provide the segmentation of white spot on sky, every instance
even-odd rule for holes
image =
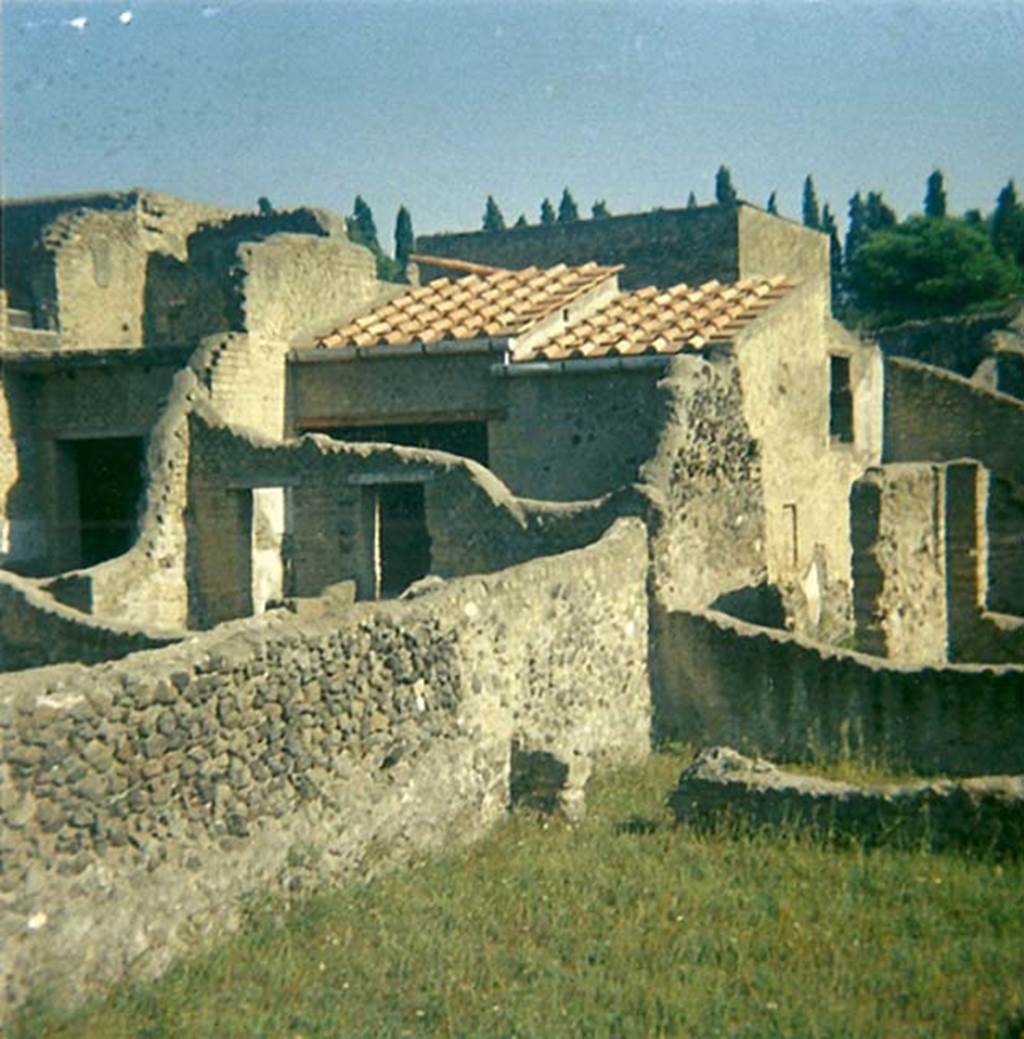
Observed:
[[[88,23],[88,18],[84,16],[78,16],[66,22],[69,26],[81,32],[84,31]]]
[[[133,19],[133,12],[130,10],[126,10],[121,12],[118,18],[119,22],[123,25],[129,25]]]
[[[218,16],[221,12],[221,8],[214,6],[204,6],[201,12],[202,16],[208,18]]]

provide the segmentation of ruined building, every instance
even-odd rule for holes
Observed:
[[[641,511],[650,522],[653,570],[664,602],[692,609],[719,603],[739,615],[828,641],[850,640],[866,651],[910,662],[1015,659],[1015,615],[1023,614],[1020,479],[1012,445],[1021,407],[1006,395],[917,362],[889,357],[843,330],[829,315],[827,245],[822,236],[746,205],[669,211],[498,233],[433,236],[419,241],[422,288],[378,282],[369,252],[347,241],[342,220],[320,210],[245,215],[136,191],[7,203],[4,210],[3,508],[0,544],[6,569],[35,580],[23,589],[106,621],[172,631],[201,628],[350,580],[359,599],[395,594],[417,577],[486,569],[588,540],[617,513]],[[422,474],[403,480],[372,468],[386,454],[342,451],[334,443],[394,443],[469,459],[486,468],[512,498],[550,502],[557,519],[479,548],[445,548],[464,521]],[[38,661],[25,626],[3,636],[8,666],[44,661],[57,652],[40,621]],[[330,436],[286,461],[286,445],[307,432]],[[329,466],[362,468],[338,492]],[[246,447],[213,450],[215,426]]]
[[[675,736],[792,757],[867,753],[920,769],[1019,772],[1024,735],[1024,575],[1024,402],[1010,395],[1009,347],[977,377],[852,336],[830,316],[826,237],[746,205],[669,211],[484,235],[435,236],[418,241],[419,285],[378,282],[371,252],[347,240],[343,220],[319,209],[239,214],[140,190],[4,203],[0,434],[0,787],[0,980],[14,1001],[41,963],[69,983],[115,976],[139,961],[157,971],[189,929],[217,922],[240,888],[290,877],[292,846],[316,846],[325,878],[361,871],[371,848],[401,854],[477,833],[510,803],[516,771],[543,757],[562,775],[561,805],[573,814],[593,763],[641,757],[655,737]]]

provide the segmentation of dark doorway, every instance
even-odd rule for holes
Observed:
[[[488,462],[487,423],[482,421],[463,421],[459,422],[438,422],[338,427],[319,430],[336,439],[349,442],[391,443],[403,446],[416,447],[443,451],[469,458],[486,466]]]
[[[413,582],[423,577],[430,571],[430,543],[425,514],[424,488],[422,483],[383,484],[379,488],[379,553],[380,597],[389,598],[396,596]]]
[[[121,554],[131,546],[136,535],[139,504],[143,489],[144,439],[140,437],[78,440],[70,442],[77,481],[81,558],[80,565],[86,567]]]

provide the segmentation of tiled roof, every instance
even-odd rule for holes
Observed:
[[[604,267],[589,263],[583,266],[570,267],[563,264],[545,269],[530,267],[521,270],[487,269],[458,279],[442,278],[405,293],[383,306],[319,339],[317,345],[325,347],[369,347],[385,344],[431,343],[443,340],[461,340],[497,336],[513,336],[531,327],[560,308],[564,308],[617,273],[622,267]]]
[[[595,313],[573,324],[515,359],[520,361],[557,360],[650,354],[672,354],[688,349],[698,349],[707,342],[729,340],[794,285],[781,276],[770,278],[748,278],[727,286],[713,280],[693,289],[683,283],[664,290],[651,287],[616,296]]]

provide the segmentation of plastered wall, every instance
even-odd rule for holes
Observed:
[[[487,577],[462,579],[412,601],[364,605],[313,620],[275,612],[171,647],[95,668],[68,666],[0,680],[0,977],[7,1007],[23,998],[30,984],[55,983],[59,998],[76,999],[123,973],[157,974],[186,943],[239,921],[239,896],[252,889],[364,877],[383,864],[482,833],[506,810],[511,746],[551,753],[568,767],[567,806],[576,805],[591,768],[607,761],[638,760],[648,751],[650,732],[647,671],[646,538],[641,522],[626,519],[594,546]]]
[[[867,466],[878,462],[881,448],[882,398],[882,365],[878,352],[846,333],[827,317],[825,304],[814,283],[793,290],[737,339],[735,351],[743,389],[743,414],[761,453],[766,563],[769,581],[781,587],[796,630],[831,641],[850,630],[850,590],[849,489]],[[830,435],[830,359],[832,355],[848,359],[853,403],[853,442],[841,442]]]

